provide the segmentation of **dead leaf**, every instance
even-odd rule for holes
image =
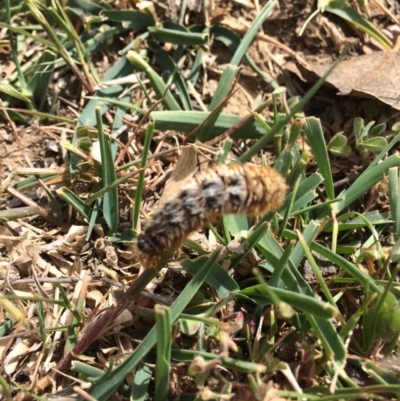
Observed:
[[[178,160],[175,168],[170,177],[167,181],[165,185],[163,193],[158,204],[162,205],[171,195],[176,193],[177,189],[181,187],[182,181],[194,173],[197,167],[197,150],[194,145],[190,145],[181,148],[182,152]]]
[[[232,240],[227,246],[227,248],[231,253],[236,254],[242,254],[244,253],[246,249],[243,243],[235,239],[236,240]]]
[[[4,370],[7,375],[10,375],[14,373],[22,359],[25,358],[29,349],[34,342],[34,339],[23,339],[22,341],[18,342],[8,354],[4,362]]]
[[[114,270],[109,268],[106,266],[102,264],[98,266],[98,270],[101,272],[102,272],[108,277],[117,282],[120,282],[121,278],[119,274]]]
[[[69,275],[72,270],[73,264],[74,263],[68,260],[59,252],[55,250],[50,250],[47,254],[51,259],[53,263],[58,269],[60,271],[65,275]]]
[[[400,54],[392,51],[382,51],[356,57],[342,62],[337,66],[327,79],[326,82],[339,90],[339,94],[378,99],[382,102],[400,111]],[[330,66],[326,65],[317,65],[299,61],[297,66],[301,74],[300,78],[304,77],[305,80],[314,82],[324,75]]]
[[[121,314],[118,315],[113,322],[113,329],[117,332],[121,331],[124,326],[127,325],[132,322],[133,318],[132,314],[128,309],[124,309]]]
[[[92,303],[90,304],[92,308],[99,305],[103,299],[103,294],[98,290],[96,289],[89,292],[88,293],[86,298],[86,302],[90,303],[88,302],[94,301],[93,306]]]
[[[116,251],[114,247],[110,245],[105,247],[105,257],[103,260],[106,265],[112,268],[118,268],[118,257],[116,253]]]

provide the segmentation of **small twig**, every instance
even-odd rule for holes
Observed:
[[[351,184],[353,182],[361,175],[359,174],[355,174],[348,176],[338,181],[337,181],[333,184],[334,188],[339,188],[345,185]]]
[[[10,280],[9,283],[14,286],[21,285],[33,284],[36,282],[42,283],[57,284],[75,284],[80,281],[81,281],[81,279],[77,277],[53,278],[42,278],[38,277],[37,280],[31,279],[18,279]],[[101,283],[100,280],[99,283]],[[93,284],[93,282],[90,283]]]

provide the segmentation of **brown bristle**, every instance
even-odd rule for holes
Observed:
[[[169,252],[184,241],[190,233],[205,227],[216,220],[222,214],[246,214],[252,216],[275,211],[282,205],[287,191],[287,186],[283,177],[276,171],[269,167],[259,166],[248,164],[220,165],[198,173],[184,181],[178,192],[172,196],[158,209],[152,214],[152,219],[138,237],[137,248],[137,258],[147,270],[157,267]]]

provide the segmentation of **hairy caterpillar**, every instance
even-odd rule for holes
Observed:
[[[274,211],[282,205],[287,190],[287,186],[282,176],[270,167],[258,166],[247,163],[241,165],[237,164],[216,166],[203,172],[199,172],[184,181],[177,193],[172,196],[159,208],[153,213],[152,218],[138,238],[136,247],[138,259],[146,269],[151,269],[156,267],[170,250],[182,243],[191,232],[198,230],[215,221],[222,214],[239,214],[256,215]]]

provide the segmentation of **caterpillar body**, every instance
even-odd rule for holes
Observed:
[[[238,214],[257,215],[277,210],[282,204],[286,194],[287,186],[283,177],[276,171],[269,167],[247,164],[219,165],[202,172],[198,172],[184,181],[177,193],[172,196],[160,207],[153,213],[152,218],[138,238],[136,246],[138,259],[146,269],[153,269],[165,258],[166,254],[185,240],[190,233],[205,227],[216,220],[222,214]]]

